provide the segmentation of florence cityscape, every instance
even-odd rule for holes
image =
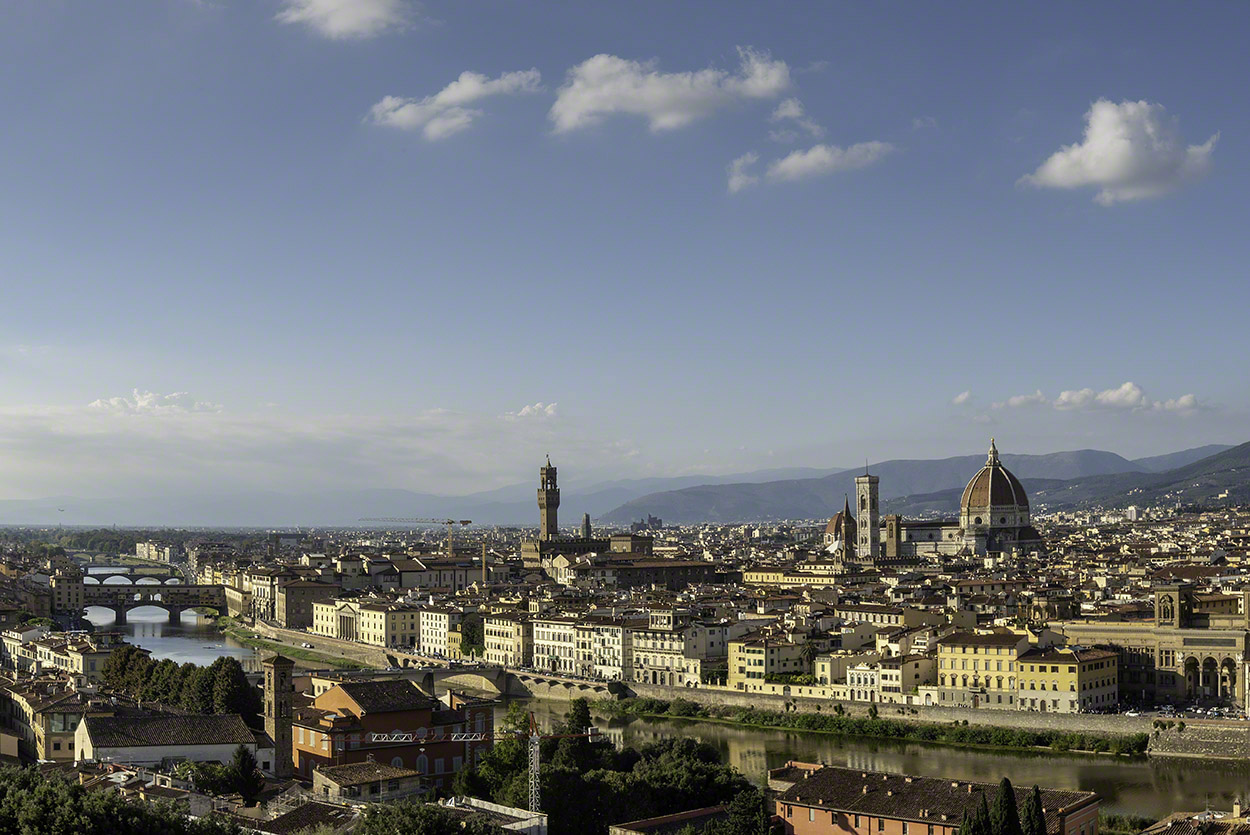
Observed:
[[[1246,376],[1250,101],[1229,91],[1246,73],[1250,7],[1232,2],[983,3],[447,3],[440,0],[10,0],[0,4],[0,277],[0,834],[45,835],[1250,835],[1250,392]]]

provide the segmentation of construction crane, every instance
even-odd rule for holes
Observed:
[[[453,535],[454,528],[457,524],[463,527],[472,524],[471,520],[396,517],[364,517],[357,520],[363,522],[379,522],[403,524],[447,524],[447,554],[448,558],[454,558]]]
[[[502,731],[495,733],[458,732],[433,740],[423,734],[407,733],[373,733],[370,740],[375,743],[398,743],[402,744],[421,743],[428,741],[476,742],[523,738],[528,741],[528,774],[529,810],[536,814],[541,813],[541,788],[540,777],[541,755],[541,741],[545,739],[586,738],[592,739],[601,735],[597,728],[591,726],[584,733],[572,734],[542,734],[532,712],[529,712],[527,731]]]

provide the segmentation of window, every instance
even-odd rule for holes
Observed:
[[[814,822],[815,818],[815,809],[809,807],[809,822]],[[1081,834],[1084,835],[1083,829]]]
[[[884,832],[884,826],[885,818],[877,818],[877,832]]]

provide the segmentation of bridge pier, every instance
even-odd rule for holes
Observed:
[[[114,624],[119,626],[127,624],[127,608],[120,606],[116,606],[112,607],[115,614]]]
[[[171,625],[176,625],[180,623],[183,607],[173,606],[168,607],[168,620]]]

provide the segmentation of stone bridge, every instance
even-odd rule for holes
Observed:
[[[509,696],[572,699],[583,697],[590,699],[610,697],[604,683],[573,679],[568,679],[541,673],[529,673],[496,666],[450,667],[439,666],[415,670],[409,677],[427,693],[433,693],[436,687],[454,689],[461,687]]]
[[[222,615],[226,614],[225,588],[220,585],[161,585],[153,584],[131,585],[90,585],[83,586],[83,605],[111,608],[116,616],[115,623],[119,625],[126,623],[126,611],[143,606],[156,606],[168,610],[170,622],[177,622],[183,610],[200,607],[212,608]]]
[[[85,585],[104,585],[107,581],[116,578],[124,578],[127,582],[123,584],[113,583],[115,585],[141,585],[138,581],[146,579],[155,580],[157,584],[163,584],[170,585],[182,583],[181,577],[177,573],[161,574],[136,574],[120,571],[116,573],[104,573],[84,574],[83,579]]]

